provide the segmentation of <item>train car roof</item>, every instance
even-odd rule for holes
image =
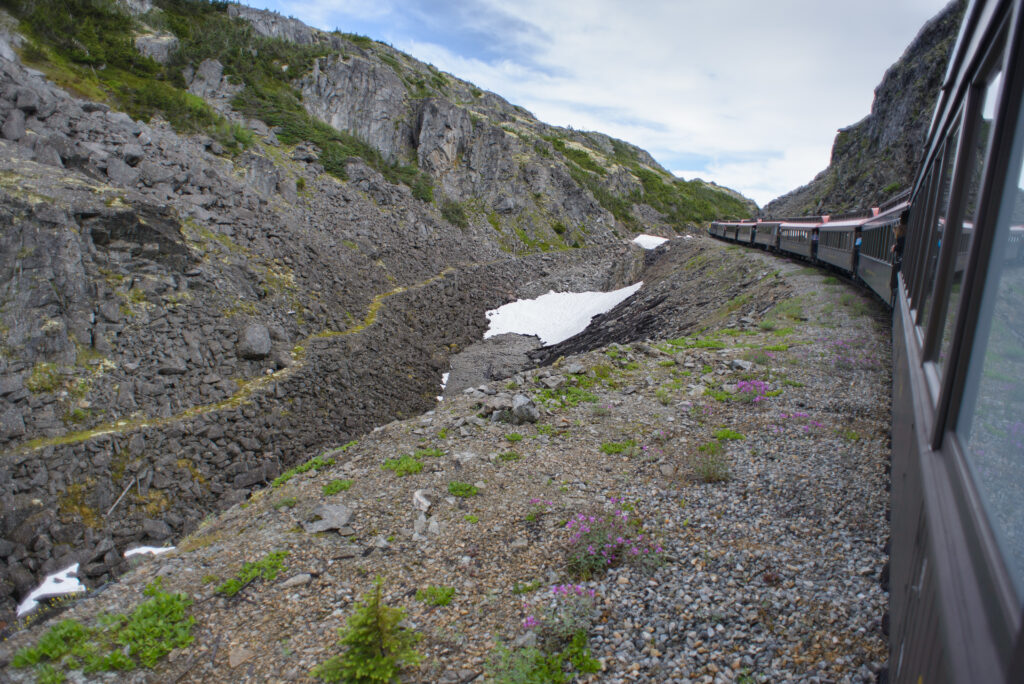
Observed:
[[[886,225],[891,223],[895,220],[899,219],[900,214],[910,206],[910,202],[903,201],[887,209],[863,224],[863,228],[870,228],[882,225]]]
[[[859,227],[871,220],[874,217],[868,216],[862,216],[864,217],[851,218],[841,219],[843,220],[830,221],[821,225],[820,230],[826,231],[853,228]]]
[[[821,220],[810,221],[798,222],[786,221],[780,222],[780,227],[791,228],[807,228],[812,229],[822,225]]]

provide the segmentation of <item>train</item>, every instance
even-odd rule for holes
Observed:
[[[911,684],[1013,684],[1024,681],[1024,263],[1024,0],[971,0],[966,10],[937,100],[915,178],[905,197],[859,216],[713,222],[709,231],[716,238],[807,260],[844,273],[868,287],[891,307],[893,366],[890,477],[889,608],[887,681]],[[894,276],[893,226],[902,220],[906,230],[902,261]]]
[[[909,190],[866,213],[832,217],[828,215],[791,218],[711,222],[708,233],[718,239],[799,259],[836,271],[862,284],[876,294],[886,305],[891,306],[893,294],[891,277],[895,259],[894,244],[894,229],[909,210]]]

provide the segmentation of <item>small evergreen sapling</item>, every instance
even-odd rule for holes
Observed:
[[[400,625],[405,616],[405,610],[388,606],[382,602],[382,579],[378,577],[372,590],[365,595],[347,621],[347,626],[339,630],[339,644],[348,647],[343,655],[333,657],[315,668],[310,675],[328,682],[391,682],[403,667],[417,664],[422,657],[413,647],[421,637],[409,628]]]

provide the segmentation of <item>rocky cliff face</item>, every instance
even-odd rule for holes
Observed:
[[[911,186],[948,61],[948,53],[955,41],[966,3],[959,0],[951,3],[925,25],[898,61],[888,69],[876,90],[871,113],[859,122],[839,131],[834,142],[829,166],[808,184],[770,202],[762,210],[762,215],[778,217],[850,212],[876,206]]]
[[[450,354],[482,337],[486,310],[513,299],[555,290],[617,288],[642,268],[642,256],[617,237],[638,228],[668,234],[686,223],[665,199],[665,187],[700,192],[746,211],[742,200],[711,186],[676,183],[643,151],[606,136],[548,127],[517,107],[367,38],[326,34],[273,14],[236,6],[226,8],[269,51],[290,43],[326,52],[291,82],[312,118],[299,123],[338,148],[315,144],[295,132],[296,118],[269,123],[236,105],[249,86],[219,60],[198,57],[194,40],[156,10],[175,3],[124,2],[143,22],[132,27],[136,48],[179,70],[150,82],[142,103],[165,103],[144,112],[130,89],[140,57],[132,51],[129,67],[67,67],[58,44],[44,42],[7,14],[0,18],[0,628],[40,576],[78,561],[84,581],[96,586],[124,569],[121,552],[130,541],[164,542],[192,529],[207,514],[238,501],[296,462],[389,421],[429,409]],[[193,116],[190,133],[168,104],[185,102]],[[661,190],[656,206],[644,202],[650,190]],[[160,62],[140,60],[157,75]],[[25,12],[48,3],[20,3]]]

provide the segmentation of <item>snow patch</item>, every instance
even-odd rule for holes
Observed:
[[[668,241],[667,238],[645,234],[640,234],[631,241],[644,249],[650,250],[654,249]]]
[[[174,550],[175,546],[165,547],[161,547],[139,546],[125,551],[124,556],[126,558],[136,555],[145,553],[146,554],[159,555]]]
[[[552,291],[533,300],[518,300],[486,312],[489,326],[483,338],[509,333],[538,336],[545,347],[563,341],[583,331],[594,316],[605,313],[637,292],[643,285],[642,281],[625,288],[609,292],[556,293]]]
[[[80,583],[76,575],[80,564],[76,563],[66,568],[47,576],[38,588],[32,591],[17,608],[16,613],[18,617],[31,612],[38,606],[39,600],[63,595],[76,593],[85,591],[85,586]]]

